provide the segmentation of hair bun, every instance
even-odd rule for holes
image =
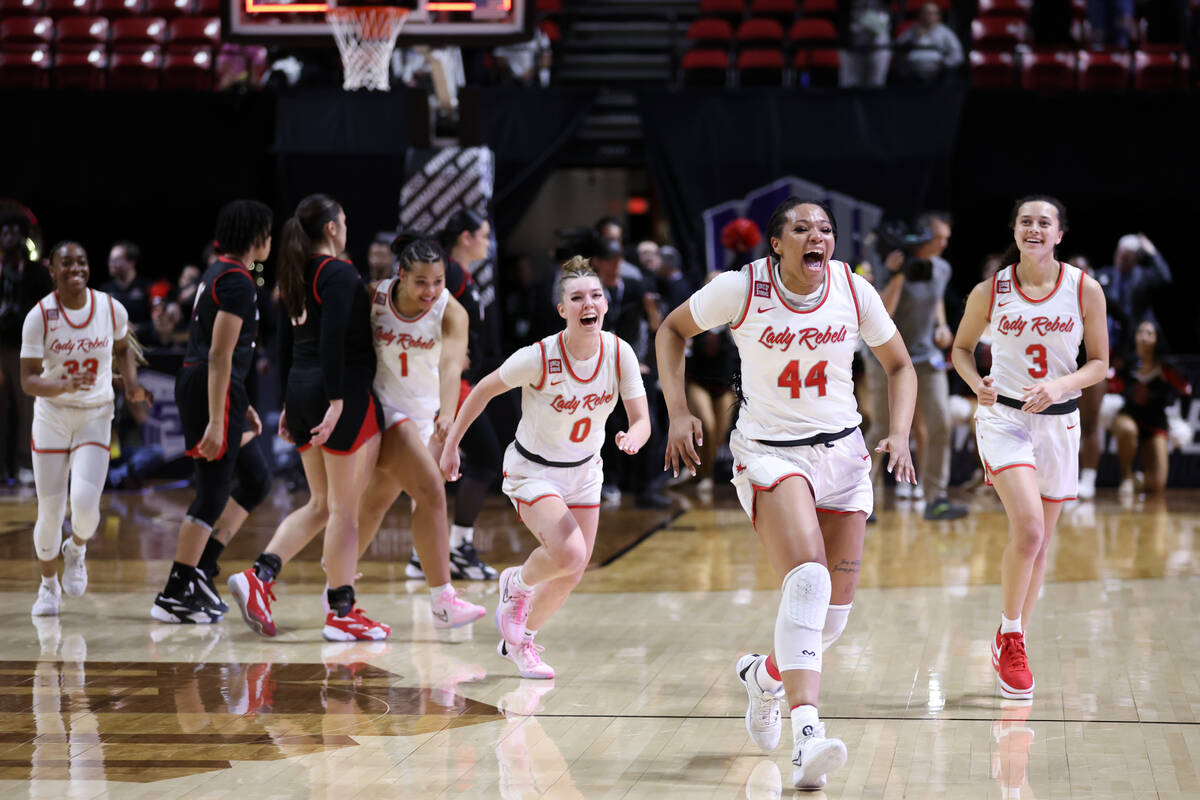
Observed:
[[[423,234],[412,231],[401,231],[395,236],[390,245],[391,252],[395,255],[399,256],[407,246],[416,241],[427,238]]]

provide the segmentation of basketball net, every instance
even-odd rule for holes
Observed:
[[[390,91],[390,62],[397,38],[409,11],[405,8],[387,6],[331,7],[327,9],[326,18],[333,32],[344,68],[343,88],[347,91],[361,89]]]

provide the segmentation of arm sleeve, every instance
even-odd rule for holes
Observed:
[[[888,314],[876,289],[867,280],[853,273],[852,278],[861,316],[859,333],[862,340],[870,347],[878,347],[890,340],[897,330],[894,322]]]
[[[119,341],[125,338],[130,330],[128,322],[128,311],[121,302],[110,296],[110,300],[113,306],[114,322],[114,341]]]
[[[280,384],[280,392],[281,402],[286,402],[288,378],[293,360],[293,347],[294,335],[292,325],[286,307],[281,299],[278,304],[278,315],[277,360]]]
[[[231,271],[220,274],[212,288],[214,299],[219,298],[219,310],[234,314],[241,318],[243,323],[252,322],[255,309],[255,291],[251,278],[240,271]]]
[[[43,358],[44,351],[45,328],[42,310],[39,305],[34,305],[25,318],[22,330],[22,343],[19,357],[23,359]]]
[[[620,378],[619,395],[626,400],[634,399],[645,396],[646,392],[643,381],[640,366],[635,353],[631,345],[622,339],[618,339],[618,360]]]
[[[329,263],[318,277],[316,292],[322,302],[320,345],[320,360],[326,396],[330,401],[344,399],[344,365],[346,360],[345,341],[355,293],[360,281],[357,273],[351,265],[339,261]]]
[[[750,287],[750,278],[748,269],[744,268],[740,271],[722,273],[692,295],[688,302],[689,308],[696,324],[703,330],[707,330],[734,322],[741,314],[746,302]]]
[[[536,385],[542,381],[543,359],[543,349],[540,343],[534,343],[518,350],[505,360],[499,368],[500,377],[509,387],[515,387],[529,385]]]

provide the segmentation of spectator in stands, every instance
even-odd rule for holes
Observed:
[[[1139,323],[1147,319],[1154,321],[1152,293],[1156,288],[1170,284],[1172,280],[1171,269],[1146,234],[1125,234],[1119,239],[1113,259],[1113,265],[1100,268],[1097,278],[1105,292],[1109,311],[1109,338],[1114,367],[1120,367],[1120,360],[1132,356],[1134,331]]]
[[[149,282],[138,274],[138,265],[140,258],[140,247],[131,241],[119,241],[112,245],[108,258],[108,272],[111,279],[100,286],[100,290],[109,294],[127,309],[129,316],[129,324],[139,340],[148,340],[152,332],[150,287]]]
[[[644,281],[645,277],[641,271],[624,257],[623,229],[620,223],[615,217],[606,216],[598,219],[594,226],[594,231],[600,239],[614,242],[619,246],[620,254],[619,271],[622,278],[627,278]],[[636,348],[636,344],[630,339],[631,344]]]
[[[643,275],[649,277],[653,281],[661,265],[661,253],[659,244],[652,240],[644,240],[637,245],[637,259]]]
[[[1135,458],[1140,452],[1144,474],[1142,490],[1148,493],[1161,492],[1167,485],[1169,448],[1167,408],[1179,397],[1191,398],[1191,385],[1185,377],[1162,360],[1166,347],[1157,323],[1147,320],[1137,326],[1134,338],[1136,355],[1129,365],[1118,370],[1109,388],[1124,397],[1125,404],[1113,423],[1112,430],[1117,443],[1122,479],[1118,494],[1130,497],[1136,489],[1133,468]]]
[[[844,88],[855,87],[877,88],[885,85],[892,54],[890,47],[890,19],[886,2],[879,0],[852,0],[839,4],[839,36],[841,43],[839,58],[839,85]]]
[[[941,10],[935,2],[922,5],[918,13],[916,24],[901,35],[896,42],[897,53],[896,57],[897,75],[899,80],[910,83],[931,83],[939,80],[945,75],[961,66],[964,60],[962,45],[954,31],[941,22]]]
[[[686,278],[682,269],[682,258],[679,250],[669,245],[659,248],[659,265],[656,272],[657,292],[664,317],[681,304],[689,299],[693,291],[691,283]]]
[[[1136,24],[1133,16],[1134,0],[1087,0],[1087,14],[1092,30],[1093,45],[1098,47],[1109,46],[1127,47],[1132,36],[1136,35]]]
[[[20,352],[22,341],[22,327],[26,315],[40,299],[50,293],[54,287],[49,273],[41,264],[31,260],[28,243],[31,227],[30,216],[15,210],[6,213],[0,220],[0,482],[18,479],[23,485],[33,485],[33,478],[30,439],[33,414],[33,398],[21,391],[20,374]]]
[[[950,433],[949,387],[943,350],[953,342],[953,335],[946,321],[944,295],[952,273],[952,267],[942,256],[949,242],[952,230],[949,216],[940,212],[926,212],[917,221],[918,227],[928,230],[933,235],[908,258],[898,250],[888,254],[876,282],[885,307],[892,316],[910,354],[918,379],[918,409],[926,430],[925,440],[919,451],[921,486],[926,501],[924,517],[929,520],[951,520],[967,514],[966,507],[951,503],[946,495],[949,477]],[[870,359],[873,387],[872,432],[867,438],[874,441],[885,437],[889,426],[887,393],[879,383],[882,373],[876,360]]]
[[[396,272],[394,257],[391,248],[392,241],[397,237],[393,232],[378,232],[368,249],[367,258],[369,277],[369,282],[377,282],[394,276]]]
[[[1089,500],[1095,496],[1095,482],[1102,449],[1101,405],[1108,390],[1107,383],[1102,381],[1082,389],[1078,402],[1080,417],[1080,474],[1077,489],[1077,497],[1081,500]],[[1069,257],[1066,262],[1077,267],[1090,277],[1097,278],[1095,270],[1090,261],[1085,255],[1077,254]],[[1078,356],[1081,364],[1086,362],[1087,356],[1085,349],[1081,348]],[[1106,304],[1110,311],[1112,306],[1111,298],[1106,297]]]
[[[547,34],[539,27],[535,27],[532,38],[526,41],[494,48],[493,54],[506,79],[525,86],[539,86],[543,88],[549,86],[551,61],[552,61],[551,42]]]

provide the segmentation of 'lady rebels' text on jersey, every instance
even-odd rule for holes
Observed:
[[[112,362],[115,342],[125,338],[127,333],[128,315],[123,305],[106,293],[89,289],[84,307],[80,309],[67,309],[60,304],[57,291],[43,297],[25,318],[20,358],[41,358],[43,378],[56,379],[82,370],[96,375],[92,388],[63,394],[52,398],[38,397],[34,402],[81,408],[102,407],[113,403]]]
[[[601,332],[598,355],[584,363],[573,362],[566,349],[561,332],[517,351],[500,368],[500,375],[507,385],[522,387],[522,414],[516,433],[516,441],[527,450],[550,461],[567,463],[579,461],[599,452],[604,442],[605,424],[619,397],[629,400],[645,394],[638,363],[631,347],[610,332]]]
[[[988,319],[992,330],[992,363],[990,375],[999,394],[1015,399],[1024,396],[1023,388],[1035,382],[1061,377],[1077,370],[1077,357],[1083,337],[1082,289],[1084,276],[1081,270],[1064,262],[1061,266],[1055,288],[1044,298],[1034,301],[1023,292],[1011,264],[993,275]],[[1078,397],[1081,393],[1077,390],[1064,396],[1064,400]]]
[[[416,421],[433,421],[439,410],[439,365],[442,349],[442,331],[443,317],[451,295],[445,288],[429,308],[414,318],[403,318],[390,299],[396,279],[391,277],[376,284],[370,315],[373,339],[378,365],[373,387],[382,403],[398,409]]]
[[[873,287],[842,262],[830,261],[819,299],[809,308],[799,309],[782,287],[778,269],[765,257],[749,264],[737,273],[723,273],[694,295],[688,303],[695,322],[705,330],[728,322],[741,358],[741,383],[744,399],[736,427],[745,436],[754,440],[783,441],[807,438],[860,425],[861,421],[853,392],[852,358],[860,336],[870,347],[881,346],[897,331]]]

